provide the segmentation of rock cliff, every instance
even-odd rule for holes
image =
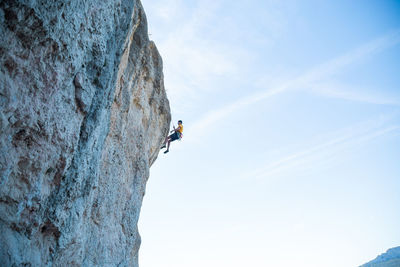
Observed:
[[[137,266],[138,249],[140,245],[137,223],[150,167],[157,157],[162,140],[167,133],[170,121],[170,110],[163,83],[162,60],[153,42],[149,41],[145,14],[139,0],[91,0],[85,1],[63,0],[1,0],[0,5],[0,140],[1,144],[0,169],[0,266]]]

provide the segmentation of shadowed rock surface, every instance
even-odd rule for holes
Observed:
[[[140,239],[137,228],[137,223],[150,167],[156,158],[162,141],[168,132],[170,120],[170,110],[163,83],[162,60],[154,44],[148,39],[146,18],[139,0],[94,1],[71,1],[8,0],[0,2],[0,144],[0,266],[136,266]]]
[[[400,265],[400,247],[396,247],[388,250],[384,253],[380,255],[375,259],[359,267],[399,267]]]

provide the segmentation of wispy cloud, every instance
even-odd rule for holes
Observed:
[[[220,30],[217,24],[219,11],[223,8],[219,1],[203,0],[192,3],[180,0],[173,0],[171,4],[167,3],[148,5],[148,14],[165,25],[165,28],[158,28],[150,29],[160,51],[163,57],[165,83],[174,113],[180,113],[188,110],[198,101],[199,95],[204,95],[208,92],[218,90],[215,79],[222,76],[229,77],[236,77],[240,72],[240,66],[243,66],[244,59],[250,57],[245,50],[236,45],[235,43],[227,42],[214,38],[210,38],[211,32]]]
[[[194,113],[201,100],[207,100],[207,96],[212,95],[219,91],[226,90],[228,86],[226,82],[244,81],[249,78],[248,75],[254,73],[252,62],[259,56],[252,46],[256,43],[262,44],[264,48],[280,35],[284,34],[289,14],[288,10],[294,5],[277,1],[263,1],[263,7],[257,11],[258,16],[264,15],[262,22],[257,21],[258,28],[254,26],[255,21],[246,16],[250,10],[256,19],[257,15],[248,5],[245,13],[243,4],[238,2],[203,0],[195,1],[171,0],[146,1],[146,12],[149,17],[149,27],[151,36],[155,41],[163,57],[165,83],[174,116],[186,115],[192,111]],[[153,28],[153,24],[159,26]],[[265,14],[260,11],[265,10]]]
[[[312,165],[314,168],[320,164],[325,160],[329,159],[331,160],[341,158],[337,155],[343,154],[343,151],[356,147],[359,145],[364,144],[373,139],[394,132],[400,133],[400,125],[387,123],[388,117],[383,117],[364,122],[346,129],[341,130],[335,133],[334,137],[313,145],[305,149],[291,153],[291,154],[284,156],[277,160],[265,163],[262,167],[246,173],[243,177],[250,178],[259,179],[267,177],[273,177],[290,170],[297,168],[307,168]]]
[[[345,54],[321,64],[297,77],[289,80],[273,88],[269,88],[239,100],[226,105],[222,107],[209,112],[200,119],[192,124],[190,135],[203,132],[209,126],[238,110],[274,96],[288,91],[309,88],[309,92],[317,92],[325,96],[356,100],[366,102],[377,103],[371,100],[371,97],[349,92],[345,93],[335,90],[328,90],[328,88],[321,90],[316,89],[316,83],[321,81],[344,69],[348,65],[353,64],[373,55],[388,48],[400,44],[400,30],[397,30],[376,39],[366,43],[355,49]],[[391,101],[383,101],[380,103],[391,103]],[[397,104],[396,100],[394,103]]]
[[[349,65],[359,61],[367,57],[371,56],[388,48],[396,45],[400,43],[400,28],[385,35],[366,43],[355,49],[345,54],[340,56],[320,65],[306,73],[297,78],[295,82],[302,83],[307,83],[322,79],[335,73],[339,70]]]
[[[307,91],[313,94],[319,95],[330,98],[335,98],[358,102],[369,103],[367,104],[385,105],[400,106],[400,98],[397,96],[385,96],[372,91],[365,88],[357,88],[357,86],[334,82],[323,82],[321,83],[310,84],[307,88]]]

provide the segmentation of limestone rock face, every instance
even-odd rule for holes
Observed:
[[[0,150],[0,266],[137,266],[137,258],[140,239],[137,228],[137,222],[150,166],[155,160],[164,137],[168,132],[170,120],[170,110],[163,83],[162,61],[154,44],[148,39],[146,19],[140,0],[91,0],[85,1],[63,0],[1,0],[0,5]]]

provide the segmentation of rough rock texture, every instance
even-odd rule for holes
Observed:
[[[163,138],[168,132],[170,117],[169,105],[163,85],[162,61],[155,46],[148,38],[145,14],[139,0],[89,0],[85,1],[63,0],[1,0],[0,5],[0,143],[0,266],[136,266],[140,237],[137,230],[137,222],[150,166],[156,158]]]
[[[386,253],[383,253],[373,260],[359,267],[399,267],[400,265],[400,246],[398,247],[392,248],[386,251]]]

